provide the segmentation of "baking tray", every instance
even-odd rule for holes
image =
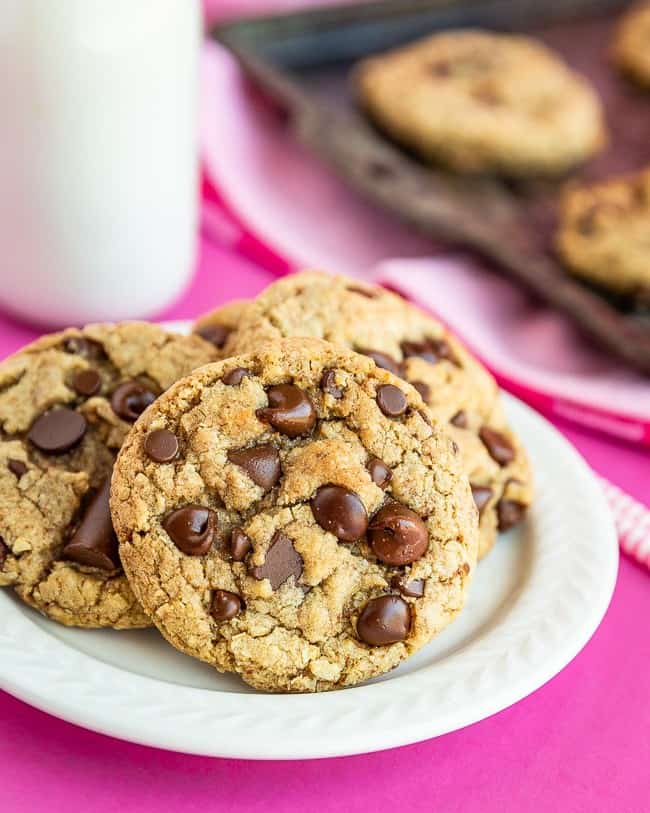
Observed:
[[[423,233],[478,252],[543,301],[569,315],[594,340],[643,373],[650,374],[650,314],[640,302],[613,298],[568,276],[554,256],[552,242],[559,191],[566,178],[554,181],[510,181],[486,177],[463,177],[426,165],[374,129],[355,106],[349,76],[356,60],[448,27],[479,27],[504,31],[525,31],[541,38],[594,83],[603,98],[611,139],[607,150],[570,176],[592,180],[630,171],[650,163],[650,93],[644,93],[619,75],[608,62],[607,51],[615,20],[629,3],[614,0],[387,0],[378,2],[233,21],[213,29],[212,35],[233,53],[252,80],[287,112],[287,126],[303,143],[348,181],[358,192]]]

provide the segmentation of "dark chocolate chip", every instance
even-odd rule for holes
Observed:
[[[502,498],[497,504],[496,511],[497,509],[498,527],[499,531],[507,531],[522,520],[526,512],[526,506],[517,501]]]
[[[83,438],[87,428],[87,423],[84,416],[66,407],[57,407],[41,415],[33,424],[28,435],[29,440],[42,452],[46,454],[62,454],[69,451],[80,443]]]
[[[357,494],[345,488],[330,483],[319,488],[311,501],[311,509],[317,523],[325,530],[332,533],[339,539],[347,542],[351,542],[359,539],[364,535],[368,526],[368,516],[365,506]]]
[[[149,387],[136,380],[131,380],[120,384],[113,393],[111,397],[111,407],[116,414],[123,419],[130,422],[134,422],[147,407],[156,400],[157,396]]]
[[[372,480],[379,488],[385,488],[392,479],[392,471],[383,461],[378,458],[371,458],[367,464],[367,469],[369,472]]]
[[[112,524],[109,500],[110,495],[111,479],[109,475],[89,502],[80,524],[63,549],[63,557],[76,563],[108,571],[112,571],[121,567],[118,551],[118,542]]]
[[[243,367],[237,367],[225,374],[222,379],[223,383],[229,386],[238,386],[244,378],[251,376],[251,372],[247,369]]]
[[[402,641],[408,637],[411,625],[411,615],[409,606],[400,596],[386,595],[369,600],[363,608],[357,621],[357,632],[361,640],[372,646],[382,646]]]
[[[377,292],[371,288],[363,288],[359,286],[351,285],[347,287],[347,291],[355,293],[370,299],[373,299],[377,297]]]
[[[213,594],[210,612],[215,621],[220,622],[228,621],[240,613],[243,607],[243,602],[240,596],[230,591],[217,589]]]
[[[193,556],[201,556],[208,552],[213,542],[217,527],[217,517],[213,511],[203,506],[193,504],[174,510],[164,519],[162,525],[174,543],[183,553]]]
[[[241,528],[237,527],[232,529],[230,540],[230,548],[232,560],[235,561],[240,562],[244,560],[252,548],[252,542],[246,533]]]
[[[330,394],[333,398],[338,400],[343,397],[343,390],[335,384],[335,379],[336,375],[335,370],[325,370],[322,376],[320,384],[320,387],[323,392]]]
[[[144,449],[147,454],[154,462],[161,463],[168,463],[175,459],[178,453],[179,447],[178,440],[175,434],[169,430],[162,428],[148,433],[144,441]]]
[[[471,483],[471,490],[474,501],[480,516],[493,494],[493,490],[486,486],[477,485]]]
[[[252,481],[266,491],[270,490],[278,481],[282,473],[280,459],[278,451],[271,443],[254,447],[228,451],[227,456],[229,461],[243,469]]]
[[[461,410],[454,415],[450,420],[451,424],[459,428],[467,428],[468,424],[467,416],[465,412]]]
[[[419,342],[405,341],[400,345],[405,358],[418,357],[432,364],[436,364],[439,361],[445,359],[453,362],[455,359],[448,343],[443,339],[429,339]]]
[[[225,344],[228,337],[232,331],[231,329],[219,324],[213,324],[202,327],[197,330],[198,335],[218,348],[222,348]]]
[[[294,385],[282,384],[270,388],[267,392],[269,407],[256,410],[256,414],[259,420],[270,423],[273,428],[290,438],[294,438],[309,433],[316,423],[316,412],[312,401],[304,391]]]
[[[72,380],[72,387],[78,394],[84,397],[90,397],[98,393],[101,388],[101,378],[98,372],[93,369],[85,369],[75,373]]]
[[[67,338],[63,343],[64,350],[71,354],[79,355],[88,359],[98,360],[105,359],[106,355],[103,347],[99,343],[80,336]]]
[[[425,582],[424,579],[416,579],[410,580],[404,575],[394,575],[391,581],[391,586],[402,594],[408,597],[419,598],[424,595]]]
[[[428,384],[422,381],[417,380],[410,382],[412,386],[416,389],[422,398],[427,404],[430,399],[431,395],[431,390]]]
[[[373,349],[363,348],[358,348],[357,352],[358,352],[372,359],[378,367],[385,369],[397,376],[401,376],[401,367],[400,363],[388,354]]]
[[[381,411],[388,417],[398,417],[404,414],[409,406],[405,395],[399,388],[391,384],[377,386],[376,393],[376,401]]]
[[[2,569],[7,558],[10,553],[11,552],[1,536],[0,539],[0,569]]]
[[[427,527],[419,515],[400,503],[393,502],[386,505],[375,514],[368,527],[368,537],[370,545],[378,559],[387,564],[401,566],[417,561],[426,552],[429,543]]]
[[[27,472],[28,468],[26,464],[22,461],[13,459],[9,459],[7,463],[8,469],[19,479]]]
[[[508,437],[504,434],[484,425],[479,432],[479,437],[487,449],[490,455],[499,465],[504,466],[512,462],[515,456],[515,451]]]
[[[303,571],[303,559],[295,549],[293,541],[281,531],[277,531],[272,539],[263,565],[251,567],[249,571],[254,578],[259,580],[267,578],[270,582],[273,590],[277,589],[293,575],[297,583]]]

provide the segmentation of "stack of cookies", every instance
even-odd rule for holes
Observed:
[[[522,520],[533,496],[527,455],[506,422],[492,376],[437,322],[387,290],[349,279],[308,272],[275,282],[254,301],[233,303],[199,320],[193,336],[179,336],[145,323],[93,326],[44,337],[0,365],[0,585],[12,587],[21,599],[54,620],[68,625],[125,629],[154,624],[174,647],[223,671],[232,671],[260,690],[302,692],[340,688],[387,672],[430,641],[463,610],[478,558],[488,553],[499,533]]]

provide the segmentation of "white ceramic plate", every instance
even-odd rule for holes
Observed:
[[[618,547],[613,523],[597,481],[579,455],[547,422],[517,400],[504,395],[510,420],[530,451],[536,474],[538,496],[526,525],[504,536],[478,569],[467,606],[456,621],[433,642],[397,670],[362,686],[318,695],[265,695],[254,691],[233,675],[220,675],[211,668],[176,652],[153,630],[127,632],[74,630],[55,625],[21,604],[10,590],[0,591],[0,687],[42,710],[84,727],[135,742],[189,753],[246,758],[310,758],[370,752],[422,740],[463,727],[509,706],[544,684],[574,657],[594,633],[611,599],[617,571]]]

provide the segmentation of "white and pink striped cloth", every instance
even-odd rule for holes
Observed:
[[[613,514],[619,538],[619,542],[622,550],[641,564],[650,569],[650,511],[637,501],[613,484],[603,478],[600,478],[605,495]]]

